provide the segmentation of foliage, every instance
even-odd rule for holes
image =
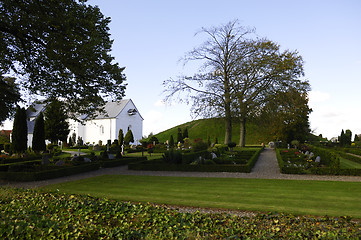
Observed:
[[[44,121],[43,114],[44,113],[40,112],[39,116],[36,118],[34,127],[32,145],[32,150],[35,151],[45,151],[46,147],[45,142],[45,134]]]
[[[31,190],[11,189],[2,189],[0,197],[2,203],[0,207],[1,215],[0,237],[7,239],[13,239],[17,238],[26,239],[46,238],[51,239],[75,239],[79,238],[100,239],[206,239],[246,238],[257,239],[265,238],[290,239],[313,239],[317,238],[338,239],[352,238],[356,239],[360,237],[361,226],[359,222],[355,222],[346,217],[335,218],[329,217],[296,216],[276,213],[260,214],[250,218],[224,214],[203,214],[199,212],[191,213],[183,213],[164,207],[148,204],[135,204],[88,196],[64,194],[53,192],[42,192]]]
[[[169,143],[169,147],[172,148],[173,148],[175,143],[174,144],[174,140],[173,135],[170,135]]]
[[[159,144],[159,141],[157,137],[153,135],[149,138],[149,143],[155,144],[153,143],[158,144]]]
[[[208,144],[201,139],[199,137],[198,139],[194,139],[192,146],[192,150],[193,152],[197,152],[205,150],[209,149],[208,148]]]
[[[173,164],[178,164],[182,163],[182,154],[180,150],[174,150],[172,147],[170,150],[164,153],[163,158],[165,162]]]
[[[65,142],[70,131],[69,129],[69,125],[67,121],[68,117],[67,113],[62,102],[56,99],[51,99],[49,104],[47,105],[44,113],[45,121],[44,123],[45,127],[45,137],[53,143],[57,143],[58,140],[63,141]]]
[[[121,147],[123,145],[124,141],[124,134],[122,128],[120,128],[118,134],[118,143]]]
[[[341,146],[350,146],[352,141],[352,133],[348,128],[344,133],[344,131],[342,128],[341,134],[338,138],[339,142]]]
[[[16,109],[16,105],[20,100],[20,95],[18,87],[15,83],[15,78],[3,77],[2,74],[1,67],[0,69],[0,123],[7,119],[8,118],[12,117]],[[0,41],[0,45],[1,47],[1,43]]]
[[[19,153],[23,153],[27,148],[27,134],[28,132],[27,127],[27,123],[26,112],[25,108],[21,108],[17,106],[13,124],[12,137],[12,145],[13,151]]]
[[[124,95],[125,86],[122,82],[126,79],[122,72],[124,68],[119,67],[110,53],[113,42],[110,38],[109,29],[110,18],[105,18],[97,6],[87,5],[85,0],[32,1],[26,0],[14,1],[10,0],[1,0],[0,5],[0,57],[0,75],[7,74],[20,75],[23,80],[22,85],[33,93],[40,94],[49,98],[65,98],[66,108],[75,117],[81,114],[92,114],[100,106],[104,104],[102,97],[107,96],[120,100]]]
[[[180,128],[178,128],[177,141],[177,143],[182,143],[184,142],[183,138],[184,140],[182,133],[182,129]]]
[[[124,144],[127,145],[128,145],[132,142],[134,142],[134,137],[132,131],[129,129],[124,138]]]
[[[183,140],[185,138],[189,138],[188,129],[186,126],[184,130],[183,131],[183,135],[182,133]]]
[[[302,143],[308,140],[308,136],[310,132],[309,121],[309,114],[313,111],[309,108],[307,95],[294,88],[292,88],[284,92],[281,92],[271,95],[266,105],[262,107],[261,114],[258,120],[264,124],[267,131],[271,133],[275,140],[280,140],[286,143],[291,143],[292,140],[297,140]]]

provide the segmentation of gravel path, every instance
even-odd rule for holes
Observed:
[[[271,179],[303,180],[339,181],[344,181],[361,182],[361,176],[331,176],[309,175],[281,174],[278,165],[274,149],[266,148],[261,154],[255,166],[250,173],[241,173],[219,172],[188,172],[166,171],[140,171],[128,170],[126,166],[111,168],[106,168],[80,174],[60,178],[31,182],[0,182],[0,185],[5,186],[28,188],[35,188],[53,184],[71,181],[103,175],[135,175],[158,176],[196,177],[205,177],[228,178],[248,178]]]

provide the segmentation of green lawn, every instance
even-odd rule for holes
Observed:
[[[357,169],[361,169],[361,164],[358,163],[344,158],[342,157],[340,157],[340,167],[344,169],[351,169],[355,168]]]
[[[306,215],[350,216],[361,219],[361,182],[306,181],[292,180],[239,179],[227,178],[199,178],[177,177],[137,176],[107,175],[98,177],[76,181],[47,186],[46,189],[58,189],[62,192],[86,194],[113,199],[138,202],[154,202],[152,203],[186,206],[232,209],[267,212],[272,211]]]
[[[148,160],[150,160],[162,158],[163,154],[164,153],[155,153],[149,154],[149,153],[145,151],[143,154],[143,156],[146,156]],[[141,157],[142,155],[142,153],[140,152],[137,152],[133,153],[126,153],[125,156],[137,157]]]

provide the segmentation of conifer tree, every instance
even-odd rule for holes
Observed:
[[[46,147],[45,140],[45,136],[44,119],[43,114],[44,113],[40,112],[39,116],[36,118],[34,128],[32,144],[32,150],[36,152],[45,151]]]
[[[183,143],[184,141],[183,140],[183,136],[181,128],[178,128],[177,143],[180,143],[178,142]]]
[[[132,131],[129,129],[124,138],[124,144],[127,145],[128,145],[132,142],[134,142],[134,137]]]
[[[124,136],[123,131],[120,127],[118,134],[118,143],[121,147],[123,145],[124,141]]]
[[[169,143],[169,147],[172,148],[174,147],[174,139],[172,134],[170,137]]]
[[[183,137],[182,135],[183,139],[185,138],[189,138],[188,131],[187,127],[186,127],[183,132]]]
[[[23,153],[27,148],[27,129],[26,112],[25,108],[21,108],[17,106],[13,124],[12,137],[12,147],[14,152],[19,153]]]
[[[58,140],[62,141],[66,141],[69,133],[70,132],[69,127],[67,120],[68,117],[66,112],[65,111],[63,103],[56,99],[52,99],[46,109],[44,113],[45,121],[44,123],[45,127],[45,137],[53,143],[57,143]]]

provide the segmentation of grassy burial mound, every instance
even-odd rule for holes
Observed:
[[[200,138],[206,141],[210,137],[211,142],[215,143],[217,137],[218,143],[223,144],[225,135],[225,124],[224,119],[216,118],[211,118],[209,119],[203,119],[191,121],[180,125],[159,133],[155,135],[160,142],[166,142],[172,134],[176,141],[177,138],[178,128],[184,129],[187,128],[189,135],[189,139],[195,139]],[[246,126],[246,145],[260,145],[263,141],[263,143],[267,143],[272,140],[272,136],[265,131],[260,125],[255,123],[249,122]],[[232,134],[232,141],[237,143],[239,142],[240,134],[239,121],[234,119],[232,127],[233,127]]]

